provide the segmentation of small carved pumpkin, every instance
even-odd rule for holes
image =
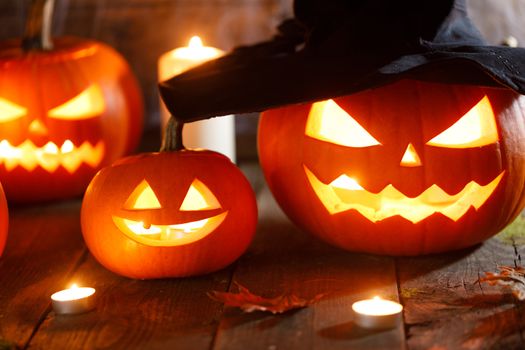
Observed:
[[[395,255],[414,255],[439,252],[471,246],[495,234],[512,221],[524,206],[525,161],[525,99],[510,90],[401,80],[392,84],[347,96],[305,105],[294,105],[265,112],[261,119],[259,131],[259,153],[264,173],[271,190],[284,211],[302,228],[335,245],[350,250]]]
[[[4,249],[7,238],[8,230],[8,209],[6,200],[2,186],[0,184],[0,256],[1,256]]]
[[[0,42],[0,177],[9,200],[27,202],[64,198],[81,194],[97,170],[134,149],[140,138],[142,127],[142,101],[138,85],[127,64],[117,52],[102,43],[73,37],[57,38],[46,46],[42,41],[48,41],[41,32],[41,28],[35,29],[33,22],[41,23],[38,11],[47,1],[33,0],[33,16],[29,16],[28,32],[34,34],[21,40]]]
[[[109,270],[125,276],[142,279],[199,275],[220,269],[231,263],[243,253],[251,242],[256,228],[257,214],[255,196],[248,182],[239,170],[227,157],[215,152],[204,150],[180,150],[143,154],[126,158],[100,171],[91,182],[84,197],[81,213],[81,225],[86,245],[97,260]]]

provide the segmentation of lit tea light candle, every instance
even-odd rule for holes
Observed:
[[[186,124],[183,131],[184,143],[187,148],[203,148],[213,150],[221,153],[227,156],[235,163],[235,136],[234,115],[224,116],[190,123]],[[201,39],[196,35],[190,39],[188,46],[175,49],[165,53],[158,59],[158,75],[159,81],[164,81],[184,72],[207,61],[221,57],[226,52],[214,47],[204,46]],[[161,101],[161,125],[165,127],[170,115],[164,104]]]
[[[62,290],[53,294],[51,297],[53,310],[58,314],[76,314],[86,312],[92,310],[95,305],[94,299],[95,289],[87,287],[78,287],[75,283],[68,289]]]
[[[394,328],[401,322],[403,306],[396,302],[382,299],[377,296],[372,299],[369,299],[358,301],[352,304],[352,308],[354,313],[354,322],[358,325],[364,328],[375,329],[381,329]]]

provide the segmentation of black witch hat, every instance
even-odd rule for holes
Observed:
[[[294,4],[295,18],[284,22],[279,28],[279,34],[271,41],[235,50],[230,54],[160,83],[161,95],[169,110],[179,121],[188,122],[220,115],[259,111],[284,105],[341,96],[389,83],[402,78],[407,78],[450,83],[506,87],[525,95],[525,49],[500,46],[488,46],[467,16],[465,0],[296,0]]]

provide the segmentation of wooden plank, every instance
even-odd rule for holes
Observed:
[[[194,349],[206,349],[210,347],[222,307],[207,297],[206,292],[212,290],[226,290],[230,280],[230,270],[226,269],[217,273],[195,278],[171,279],[145,281],[128,279],[111,273],[96,262],[92,257],[88,256],[87,260],[82,264],[73,277],[72,281],[80,280],[86,285],[93,286],[97,291],[96,310],[84,314],[65,316],[51,312],[45,320],[30,344],[31,349]]]
[[[329,246],[302,232],[291,224],[277,206],[267,188],[259,196],[260,225],[256,240],[247,254],[238,262],[233,281],[246,287],[254,293],[269,297],[287,293],[292,293],[301,297],[310,298],[321,293],[327,293],[326,297],[320,302],[307,308],[275,316],[259,312],[247,314],[235,309],[227,309],[221,321],[213,349],[384,349],[396,349],[403,348],[404,337],[402,327],[388,331],[374,332],[360,329],[352,323],[351,308],[352,302],[378,294],[396,300],[397,292],[394,264],[392,258],[354,254]]]
[[[510,294],[500,287],[493,287],[476,282],[486,272],[496,272],[499,265],[520,265],[525,246],[521,245],[505,243],[500,238],[493,238],[482,245],[462,251],[428,257],[398,259],[398,270],[402,300],[405,307],[405,318],[409,349],[525,349],[524,335],[525,323],[525,315],[522,303],[517,302]]]
[[[79,217],[80,200],[75,200],[62,203],[29,207],[10,207],[10,225],[8,241],[4,254],[0,260],[0,339],[13,343],[20,347],[24,346],[30,338],[32,333],[48,310],[51,294],[62,287],[84,252],[84,247],[80,232]]]

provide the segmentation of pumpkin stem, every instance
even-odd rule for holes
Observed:
[[[22,46],[25,51],[38,50],[53,50],[53,45],[51,37],[51,33],[52,19],[55,0],[32,0],[30,6],[26,22],[25,32],[22,41]]]
[[[160,150],[161,152],[174,151],[180,151],[185,149],[182,138],[183,130],[184,123],[180,121],[173,116],[172,115],[169,119],[166,127],[165,134],[162,145]]]

